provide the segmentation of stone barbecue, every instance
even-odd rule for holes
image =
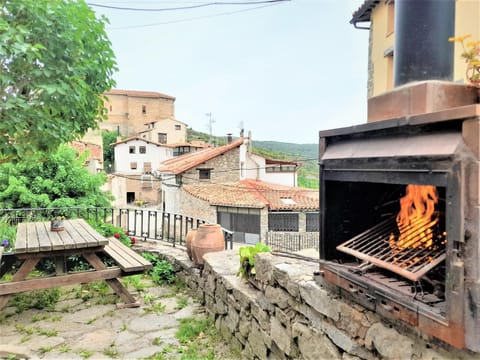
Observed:
[[[324,280],[337,288],[338,293],[355,301],[387,318],[413,327],[421,333],[431,336],[458,348],[480,352],[480,233],[480,168],[480,107],[475,89],[445,82],[420,82],[401,87],[374,100],[376,113],[369,114],[376,120],[362,125],[320,132],[320,255],[321,259],[320,270]],[[381,120],[393,114],[381,114],[386,109],[391,110],[397,108],[401,112],[391,119]],[[387,106],[393,102],[402,105],[395,107]],[[421,107],[419,98],[427,99]]]

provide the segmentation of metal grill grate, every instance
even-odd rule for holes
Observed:
[[[399,233],[394,216],[380,223],[338,246],[337,250],[347,253],[367,262],[388,270],[413,281],[417,281],[446,258],[445,246],[446,242],[446,235],[438,230],[438,224],[432,228],[434,235],[433,244],[427,247],[422,244],[421,234],[413,234],[413,239],[407,248],[392,246],[390,239],[392,233],[397,239]]]

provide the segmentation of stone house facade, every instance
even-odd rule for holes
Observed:
[[[145,130],[145,124],[165,119],[174,119],[174,107],[175,97],[157,92],[127,90],[113,89],[104,94],[106,97],[105,106],[107,113],[108,119],[100,124],[100,128],[104,130],[117,132],[123,136],[135,136],[139,132]]]

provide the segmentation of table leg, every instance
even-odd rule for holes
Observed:
[[[26,259],[20,267],[18,271],[14,274],[11,281],[20,281],[25,279],[28,275],[35,267],[36,266],[40,259],[41,258],[29,258],[31,259]],[[0,296],[0,309],[3,309],[8,302],[10,295],[2,295],[4,296]]]
[[[140,303],[134,298],[118,279],[106,279],[106,281],[109,285],[115,292],[126,304],[120,304],[116,306],[120,308],[127,307],[139,307]],[[82,255],[92,266],[95,270],[102,270],[107,269],[105,265],[98,257],[95,253],[86,253]]]

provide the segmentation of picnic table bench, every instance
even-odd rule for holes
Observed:
[[[0,310],[7,304],[9,295],[21,292],[45,289],[100,280],[105,280],[115,292],[125,302],[117,307],[134,307],[140,305],[118,279],[123,276],[142,273],[153,265],[134,251],[114,238],[108,239],[101,235],[82,219],[64,220],[64,231],[50,231],[50,222],[30,222],[18,224],[14,255],[23,262],[10,281],[0,282]],[[55,276],[50,276],[27,278],[42,258],[55,258],[56,268]],[[64,258],[71,255],[80,255],[92,266],[93,270],[66,272]],[[98,254],[107,254],[117,265],[107,267],[100,258]]]

